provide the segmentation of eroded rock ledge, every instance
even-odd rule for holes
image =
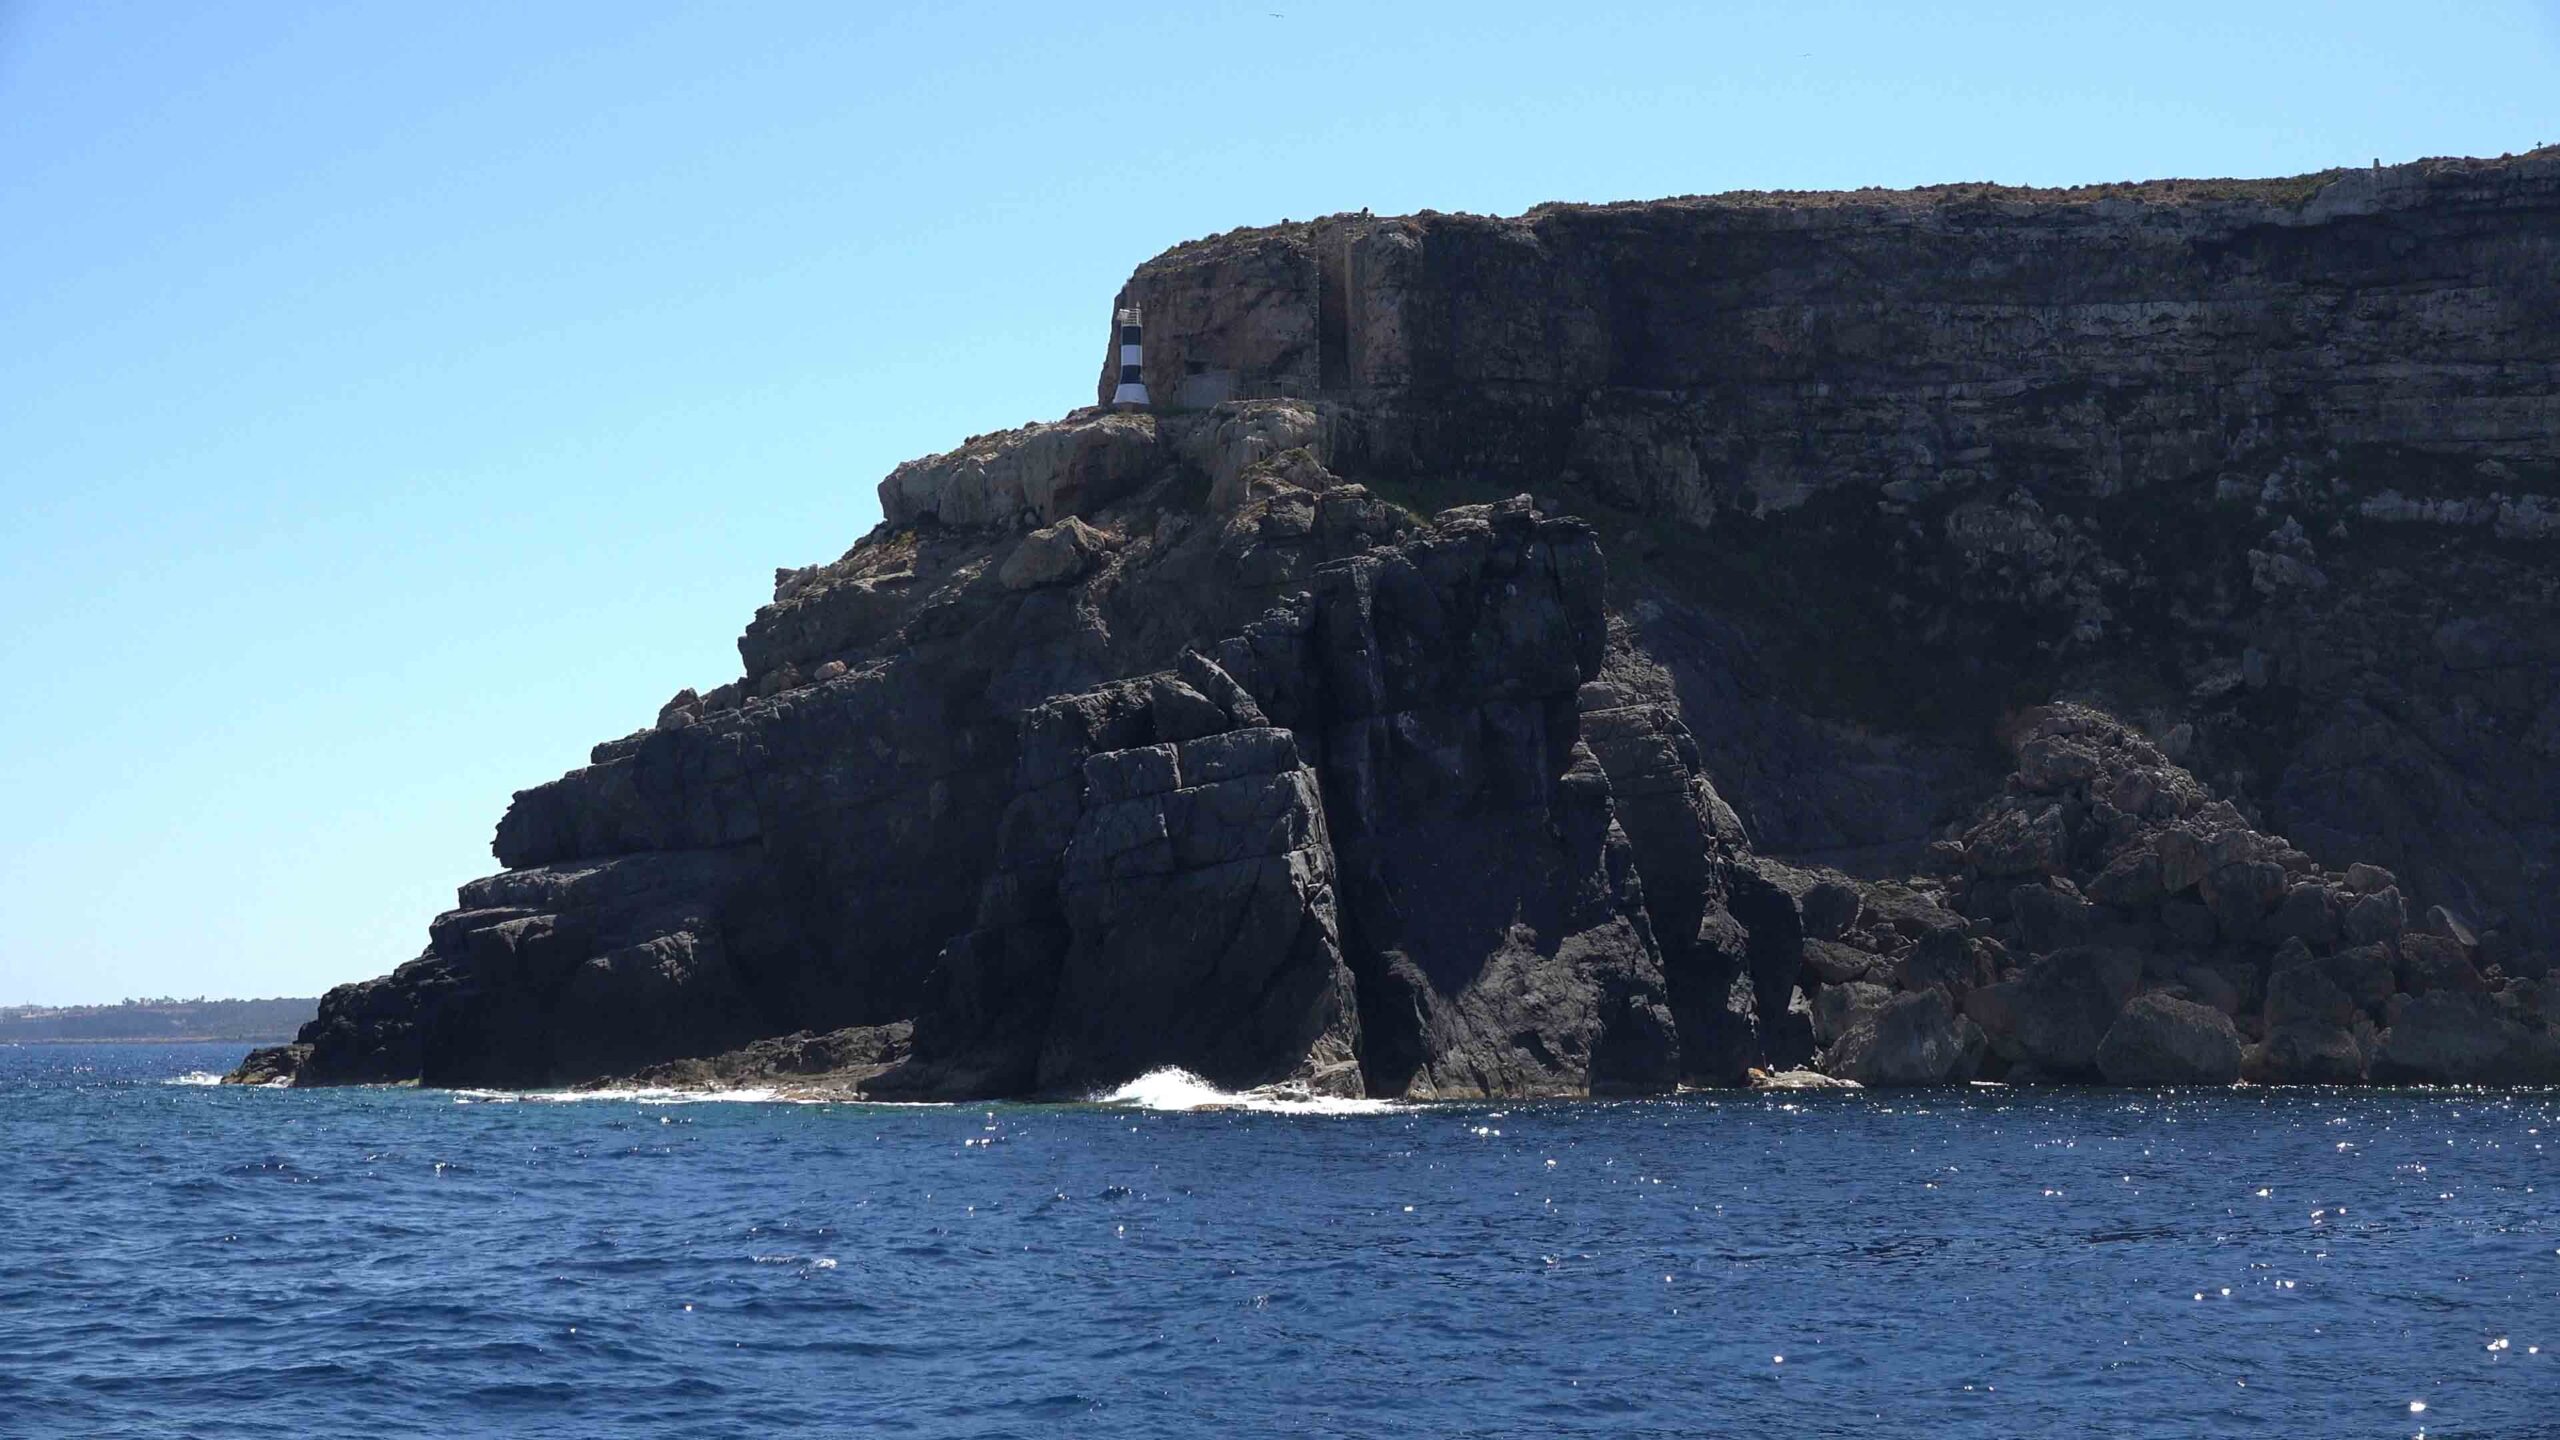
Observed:
[[[237,1079],[541,1087],[617,1078],[898,1098],[1084,1094],[1174,1064],[1226,1085],[1416,1098],[1646,1092],[1812,1067],[1871,1086],[2000,1079],[2156,1084],[2560,1081],[2551,965],[2560,937],[2560,584],[2549,496],[2560,493],[2560,281],[2560,156],[2268,181],[2064,194],[1973,190],[1550,208],[1520,219],[1343,217],[1183,246],[1139,270],[1158,414],[1075,413],[901,466],[881,484],[882,525],[837,561],[786,570],[740,640],[741,677],[672,698],[651,727],[596,747],[589,766],[519,794],[496,831],[501,874],[467,884],[417,960],[329,995],[296,1046],[253,1055]]]

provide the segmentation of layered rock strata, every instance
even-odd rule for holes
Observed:
[[[1694,197],[1635,205],[1546,205],[1520,217],[1354,215],[1236,232],[1180,246],[1138,268],[1126,295],[1151,317],[1146,379],[1157,396],[1291,395],[1321,403],[1345,473],[1539,491],[1603,525],[1652,651],[1674,668],[1709,770],[1760,845],[1877,874],[1905,867],[1999,775],[1969,758],[2000,709],[2094,690],[2179,742],[2180,758],[2253,813],[2334,863],[2372,858],[2519,953],[2560,948],[2560,265],[2560,148],[2493,160],[2441,160],[2273,180]]]
[[[1421,1098],[1664,1090],[1807,1065],[1872,1086],[1998,1078],[2160,1084],[2560,1078],[2549,986],[2560,914],[2560,153],[2264,181],[1719,198],[1479,216],[1339,217],[1183,245],[1138,270],[1156,414],[1077,412],[901,466],[881,484],[882,525],[837,561],[785,571],[739,642],[743,671],[516,799],[496,833],[501,874],[467,885],[416,961],[330,995],[297,1046],[257,1056],[242,1078],[524,1086],[625,1077],[900,1097],[1085,1094],[1170,1064],[1226,1085]]]

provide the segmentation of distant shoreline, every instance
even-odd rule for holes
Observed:
[[[302,996],[243,999],[138,999],[113,1005],[0,1007],[0,1044],[107,1043],[237,1043],[247,1045],[278,1043],[268,1037],[290,1038],[316,1017],[319,1000]]]
[[[19,1047],[86,1045],[168,1045],[191,1044],[235,1044],[253,1047],[291,1043],[293,1036],[265,1036],[199,1035],[156,1036],[95,1037],[52,1037],[0,1039],[0,1048]]]

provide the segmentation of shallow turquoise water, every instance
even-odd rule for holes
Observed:
[[[881,1108],[595,1099],[569,1103],[396,1090],[253,1091],[168,1082],[230,1063],[237,1046],[0,1048],[0,1435],[1107,1435],[1867,1434],[1889,1424],[1932,1435],[2560,1435],[2560,1095],[2410,1092],[1956,1093],[1424,1108],[1335,1116],[1090,1106]]]

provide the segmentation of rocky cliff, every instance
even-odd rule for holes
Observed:
[[[2560,1078],[2546,989],[2560,925],[2560,151],[2255,182],[1735,196],[1481,216],[1340,217],[1195,241],[1141,266],[1120,300],[1144,307],[1153,414],[1082,412],[901,466],[881,484],[882,525],[837,561],[785,572],[740,641],[742,678],[673,699],[653,727],[597,748],[590,766],[518,795],[496,836],[502,874],[471,884],[408,966],[339,992],[264,1076],[506,1085],[789,1074],[868,1096],[1078,1094],[1172,1064],[1226,1083],[1417,1098],[1654,1090],[1809,1062],[1869,1084],[1989,1077],[2163,1081]]]

